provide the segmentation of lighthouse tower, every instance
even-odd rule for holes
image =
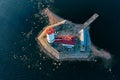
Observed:
[[[53,43],[55,39],[54,33],[54,29],[52,28],[47,28],[45,34],[46,32],[48,42],[51,43]]]

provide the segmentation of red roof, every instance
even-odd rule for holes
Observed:
[[[47,28],[45,32],[47,33],[45,34],[50,34],[54,33],[54,29],[52,28]]]
[[[56,37],[54,42],[57,43],[66,44],[71,45],[75,45],[75,37],[73,36],[59,36],[57,37]]]

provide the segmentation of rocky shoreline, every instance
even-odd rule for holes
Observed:
[[[52,58],[52,59],[57,60],[58,60],[60,55],[59,56],[59,52],[50,46],[47,42],[44,37],[45,37],[45,33],[44,30],[48,27],[55,27],[52,25],[57,25],[58,22],[58,24],[63,22],[64,24],[64,19],[61,18],[56,15],[51,11],[47,8],[44,10],[43,9],[43,13],[47,16],[49,21],[49,25],[43,28],[43,30],[41,30],[36,39],[39,45],[43,52]],[[109,52],[106,51],[102,49],[98,50],[91,42],[92,45],[91,46],[92,57],[89,58],[94,58],[98,57],[102,58],[106,60],[110,60],[112,58]],[[70,61],[74,60],[74,59],[72,59],[73,60],[70,59],[64,59],[66,60],[70,60]],[[86,59],[86,61],[90,61],[92,59]],[[76,60],[80,60],[79,59],[75,59]],[[78,25],[77,23],[76,25]]]

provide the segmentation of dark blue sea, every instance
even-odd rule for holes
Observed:
[[[120,1],[118,0],[0,0],[0,80],[120,80]],[[43,27],[47,25],[47,21],[40,12],[47,7],[48,7],[54,12],[61,17],[65,19],[67,19],[75,23],[83,23],[91,16],[95,13],[97,13],[100,15],[98,19],[94,22],[91,24],[90,33],[91,39],[93,44],[98,47],[106,50],[111,53],[113,57],[111,61],[105,61],[100,59],[95,62],[81,62],[77,61],[69,62],[58,62],[51,59],[46,56],[40,49],[35,39],[38,34],[42,29]],[[39,17],[35,17],[35,16],[38,12],[39,13]],[[38,1],[40,5],[38,6]]]

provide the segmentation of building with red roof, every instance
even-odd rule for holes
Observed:
[[[47,39],[49,43],[53,43],[55,38],[54,33],[55,32],[54,29],[49,27],[50,28],[46,28],[45,32],[47,36]]]
[[[60,36],[56,37],[54,43],[62,44],[64,46],[70,47],[74,47],[75,45],[75,39],[76,37],[68,35],[66,36]]]

